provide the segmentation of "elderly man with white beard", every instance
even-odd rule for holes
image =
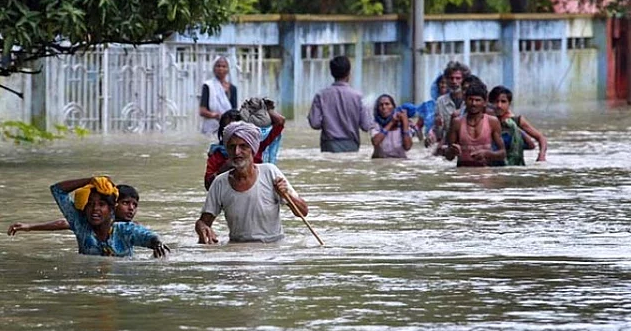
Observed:
[[[200,219],[196,223],[196,231],[199,237],[199,243],[206,244],[218,243],[217,234],[212,229],[212,225],[217,216],[223,211],[229,228],[229,237],[231,242],[275,242],[284,238],[284,233],[280,217],[280,207],[282,203],[290,203],[283,198],[286,193],[298,210],[292,210],[297,217],[299,212],[306,216],[308,212],[308,207],[305,201],[299,197],[280,170],[274,164],[254,164],[254,156],[259,148],[260,140],[260,130],[252,124],[240,121],[229,124],[224,130],[223,139],[230,160],[234,168],[216,177],[209,189]]]

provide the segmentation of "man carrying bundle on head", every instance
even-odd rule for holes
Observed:
[[[280,170],[274,164],[254,164],[254,157],[260,146],[260,131],[255,125],[241,121],[236,121],[226,126],[223,133],[223,140],[233,169],[217,176],[210,186],[200,218],[196,223],[195,227],[200,243],[209,244],[218,242],[217,236],[212,228],[212,224],[218,215],[223,211],[228,225],[230,242],[274,242],[284,238],[284,233],[280,217],[280,209],[281,203],[289,203],[282,198],[287,196],[298,209],[292,210],[296,216],[308,214],[308,207],[305,201],[299,197]]]

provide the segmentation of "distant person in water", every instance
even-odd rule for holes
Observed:
[[[320,141],[321,152],[355,152],[359,150],[360,144],[359,128],[367,132],[371,126],[372,122],[369,112],[362,103],[362,94],[350,87],[349,83],[351,68],[350,60],[345,56],[337,56],[330,61],[330,70],[335,82],[330,86],[317,93],[313,100],[308,117],[309,124],[313,129],[321,130]]]
[[[303,215],[307,215],[308,207],[305,201],[299,197],[280,170],[274,164],[254,164],[254,156],[260,147],[260,132],[258,128],[250,123],[239,121],[228,124],[224,130],[223,139],[233,168],[217,176],[210,186],[201,215],[195,226],[199,239],[199,243],[206,244],[218,243],[218,238],[211,226],[220,213],[224,212],[229,231],[230,242],[273,242],[283,239],[284,233],[280,216],[280,205],[288,203],[283,199],[286,193]],[[293,213],[298,216],[297,211]]]
[[[439,143],[438,155],[442,154],[442,147],[446,142],[447,135],[450,130],[452,116],[457,115],[461,115],[464,107],[464,96],[462,86],[463,82],[471,73],[469,67],[457,61],[450,61],[443,72],[443,76],[446,80],[450,92],[441,96],[436,101],[436,113],[434,121],[434,131],[436,138]]]
[[[527,147],[531,137],[536,140],[539,146],[539,153],[536,162],[546,161],[547,141],[546,137],[530,124],[523,115],[516,115],[511,111],[511,106],[513,95],[510,89],[503,86],[495,86],[489,94],[489,103],[494,105],[496,115],[501,122],[503,135],[510,144],[507,148],[507,165],[525,165],[523,153],[524,140]],[[525,132],[529,136],[523,136],[521,131]]]
[[[220,56],[213,61],[213,77],[202,85],[202,94],[200,100],[199,114],[202,118],[202,125],[201,132],[207,135],[214,136],[217,132],[219,126],[218,122],[222,114],[231,109],[237,109],[237,90],[235,86],[229,82],[228,78],[229,74],[229,63],[226,57]]]
[[[415,125],[416,134],[420,142],[423,142],[425,147],[429,147],[436,142],[436,137],[434,131],[434,124],[436,113],[436,100],[441,96],[449,92],[447,81],[442,74],[436,78],[432,84],[430,92],[431,94],[431,99],[424,102],[417,106],[412,103],[405,103],[400,106],[409,113],[411,111],[418,115],[418,119]],[[407,117],[411,119],[411,115]]]
[[[115,216],[114,222],[129,222],[133,221],[137,211],[139,200],[139,195],[137,191],[134,187],[127,185],[121,184],[116,186],[119,192],[115,208],[114,216]],[[64,217],[57,220],[49,222],[36,224],[30,224],[18,222],[9,226],[7,233],[10,236],[14,236],[19,232],[42,231],[47,231],[70,230],[70,225]],[[89,191],[85,190],[77,190],[74,199],[74,204],[76,209],[83,210],[88,199]]]
[[[448,161],[458,157],[457,167],[475,167],[490,166],[495,161],[502,161],[506,158],[506,153],[501,135],[501,126],[498,119],[490,115],[486,114],[486,104],[487,92],[485,86],[478,84],[472,84],[467,90],[465,94],[466,110],[466,114],[453,121],[448,136],[449,147],[445,150],[445,156]],[[495,143],[496,149],[492,148]]]
[[[154,257],[163,257],[170,251],[169,247],[162,243],[157,235],[144,227],[133,222],[113,222],[112,218],[119,193],[118,190],[108,177],[93,177],[63,181],[51,186],[52,195],[76,237],[80,254],[123,257],[128,256],[133,256],[133,246],[139,246],[149,248],[153,250]],[[74,196],[87,197],[85,204],[73,202],[70,197],[70,192],[77,191]]]
[[[395,110],[396,105],[392,96],[385,94],[376,99],[374,110],[374,122],[371,131],[371,141],[374,147],[372,158],[406,158],[406,151],[409,151],[412,146],[412,139],[407,112],[401,109]]]

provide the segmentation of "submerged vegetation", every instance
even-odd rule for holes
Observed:
[[[0,123],[0,139],[4,141],[11,141],[17,145],[24,144],[41,144],[64,138],[69,135],[73,135],[82,138],[89,134],[89,130],[84,128],[76,127],[71,128],[63,125],[55,125],[55,132],[52,132],[40,129],[33,125],[20,121],[5,121]]]

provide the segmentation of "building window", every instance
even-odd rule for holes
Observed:
[[[519,52],[529,52],[550,51],[554,51],[561,50],[562,43],[562,39],[538,39],[534,40],[519,40]]]
[[[497,40],[470,40],[470,53],[495,53],[500,52],[500,42]]]
[[[425,42],[425,54],[460,54],[464,53],[464,41],[451,41],[447,42]]]

